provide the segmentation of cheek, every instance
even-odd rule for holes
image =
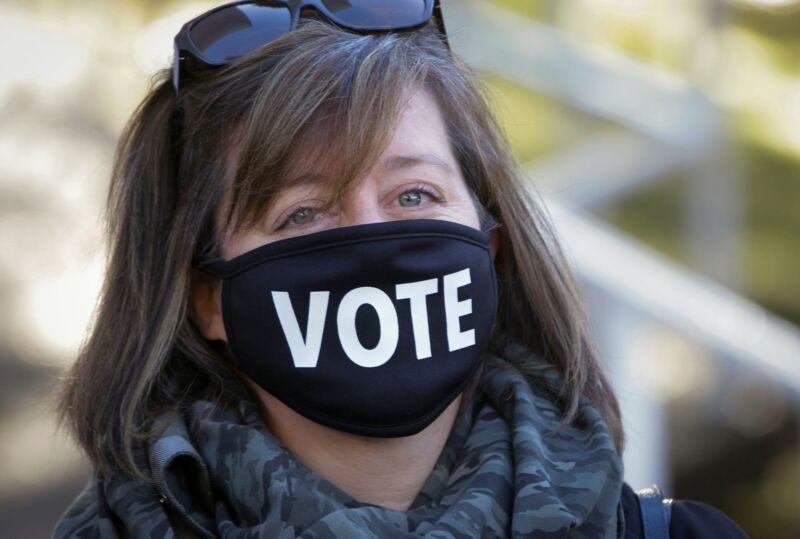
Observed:
[[[213,299],[215,307],[214,312],[215,314],[212,320],[210,329],[212,336],[211,340],[221,340],[227,342],[228,340],[223,318],[222,313],[222,282],[217,280],[213,293]]]
[[[452,220],[475,228],[480,229],[479,213],[469,192],[465,185],[460,191],[455,200],[453,200],[444,208],[447,213],[448,218]]]
[[[458,206],[457,211],[460,223],[471,226],[476,229],[480,229],[480,224],[477,210],[471,200],[468,200]]]
[[[223,245],[221,251],[221,255],[225,260],[229,260],[265,244],[275,240],[272,236],[256,229],[249,229],[245,231],[238,232],[228,239]]]

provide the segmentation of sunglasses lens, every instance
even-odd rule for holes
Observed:
[[[254,4],[241,4],[213,12],[193,25],[190,32],[191,41],[202,51],[205,61],[214,64],[221,64],[242,56],[275,39],[289,30],[291,17],[288,8],[282,5],[262,5]]]
[[[380,30],[397,29],[415,26],[424,23],[431,16],[433,0],[396,0],[380,2],[373,0],[320,0],[320,4],[328,11],[327,15],[336,22],[344,26],[360,30]]]

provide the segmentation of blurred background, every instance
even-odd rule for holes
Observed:
[[[532,183],[549,209],[584,292],[602,354],[622,403],[629,443],[625,458],[627,480],[637,489],[657,481],[670,496],[707,501],[729,514],[755,539],[797,539],[800,535],[800,109],[800,0],[445,0],[445,16],[453,49],[484,76],[495,109]],[[55,432],[48,400],[83,337],[102,277],[103,257],[101,212],[116,140],[127,118],[146,92],[151,73],[171,62],[172,39],[184,21],[220,2],[56,0],[1,0],[0,34],[4,50],[0,80],[0,319],[0,529],[7,538],[47,538],[57,519],[88,480],[90,469],[69,439]]]

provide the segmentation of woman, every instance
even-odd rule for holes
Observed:
[[[596,357],[573,282],[538,200],[532,197],[473,77],[448,51],[437,1],[233,3],[188,22],[176,39],[176,66],[160,73],[122,135],[115,161],[108,207],[110,255],[105,285],[92,331],[63,386],[61,416],[96,467],[94,478],[60,521],[54,537],[639,537],[643,533],[637,498],[622,479],[623,434],[617,403]],[[674,537],[744,537],[731,521],[704,505],[676,502],[670,527]]]

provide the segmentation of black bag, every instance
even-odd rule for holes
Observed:
[[[707,504],[691,500],[679,500],[665,499],[657,485],[636,492],[625,482],[621,498],[625,521],[625,539],[699,539],[748,539],[747,534],[729,517],[719,510]]]

